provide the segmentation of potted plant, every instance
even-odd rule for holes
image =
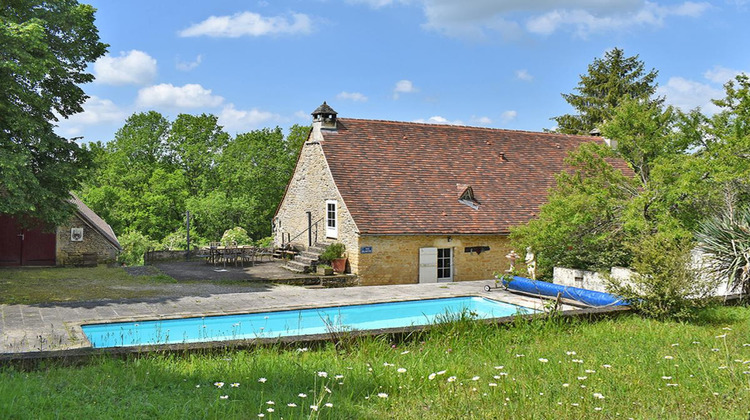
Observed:
[[[317,273],[321,275],[328,276],[332,275],[334,270],[333,269],[330,265],[324,264],[318,264],[317,267]]]
[[[345,245],[339,242],[330,244],[320,256],[320,260],[324,262],[330,263],[334,271],[338,273],[344,273],[346,269],[347,259],[344,255],[345,249]]]

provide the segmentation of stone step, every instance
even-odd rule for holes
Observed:
[[[306,258],[313,260],[317,260],[319,258],[320,254],[320,253],[306,251],[302,251],[298,256]]]
[[[287,263],[281,267],[287,270],[301,274],[308,272],[309,268],[309,266],[307,266],[301,263],[294,261],[287,261]]]
[[[316,245],[309,247],[308,247],[306,252],[311,253],[313,253],[319,255],[323,253],[325,251],[326,247],[324,246],[318,246],[316,243]]]
[[[312,258],[301,255],[297,255],[296,257],[295,255],[294,261],[302,263],[308,266],[314,265],[316,264],[318,260],[318,256],[316,256]]]

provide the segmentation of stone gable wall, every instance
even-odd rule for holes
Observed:
[[[308,226],[307,211],[311,211],[312,223],[317,222],[317,228],[313,227],[313,242],[342,242],[346,246],[351,272],[356,274],[358,265],[357,257],[358,243],[358,232],[355,224],[335,184],[321,146],[318,142],[308,141],[303,146],[298,163],[274,222],[274,246],[281,246],[289,234],[293,245],[301,249],[306,249],[308,244],[308,235],[306,231]],[[337,200],[338,238],[334,239],[325,238],[325,222],[326,200]]]
[[[98,263],[111,263],[115,261],[119,253],[118,249],[95,229],[91,227],[77,215],[73,215],[68,222],[57,227],[57,236],[56,240],[57,246],[57,265],[77,265],[82,263],[82,254],[96,253]],[[71,228],[83,228],[83,240],[79,242],[77,241],[71,241]]]
[[[508,270],[509,262],[505,256],[510,250],[509,240],[506,236],[494,235],[450,235],[452,241],[448,242],[448,235],[405,235],[373,236],[368,235],[360,237],[359,247],[372,247],[372,253],[358,255],[359,282],[363,285],[405,284],[419,283],[419,250],[424,247],[453,248],[453,273],[454,281],[461,281],[493,279],[493,273]],[[466,253],[465,247],[490,246],[490,251]]]

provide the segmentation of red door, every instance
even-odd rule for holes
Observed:
[[[56,257],[56,233],[45,232],[43,229],[22,229],[13,218],[6,216],[0,216],[0,266],[37,265],[55,265]]]

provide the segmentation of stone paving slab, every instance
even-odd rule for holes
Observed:
[[[314,289],[285,285],[275,285],[266,290],[249,293],[228,293],[205,296],[189,296],[174,298],[122,301],[109,301],[30,305],[0,305],[0,353],[18,353],[91,348],[81,329],[81,324],[219,315],[334,306],[462,296],[481,296],[543,311],[544,304],[541,299],[514,294],[498,288],[488,292],[483,289],[486,284],[493,284],[493,280],[464,282]],[[575,310],[573,306],[563,305],[563,310]]]

